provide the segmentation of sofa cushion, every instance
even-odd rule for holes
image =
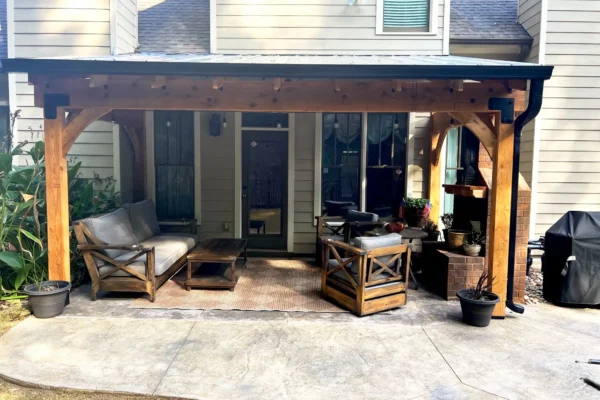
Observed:
[[[377,214],[367,212],[363,212],[354,210],[349,210],[346,216],[346,220],[350,222],[377,222],[379,217]]]
[[[84,219],[80,221],[87,227],[94,236],[108,244],[119,245],[134,245],[139,243],[134,234],[129,218],[128,214],[125,209],[120,208],[109,213]],[[127,250],[106,250],[102,252],[110,258],[115,258],[122,254],[127,253]],[[105,261],[95,258],[97,266],[105,265]]]
[[[132,228],[138,242],[142,242],[160,234],[160,228],[156,214],[155,204],[150,199],[135,203],[125,204],[123,206],[128,212]]]
[[[197,238],[197,234],[185,232],[164,232],[166,233],[162,233],[158,236],[168,236],[177,237],[188,238],[193,239],[196,244]]]
[[[196,242],[193,238],[177,236],[172,236],[161,235],[152,238],[141,243],[142,246],[148,247],[155,246],[155,276],[160,276],[164,273],[180,258],[195,246]],[[145,275],[146,264],[147,258],[144,256],[129,265],[130,268],[143,275]],[[125,261],[134,256],[137,252],[133,251],[121,255],[115,260],[120,261]],[[106,265],[100,269],[100,273],[102,274],[115,270],[115,267]],[[132,276],[121,270],[115,273],[114,276]]]

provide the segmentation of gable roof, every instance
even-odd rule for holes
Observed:
[[[530,43],[533,39],[518,21],[518,0],[451,0],[451,9],[450,40],[461,41],[510,41]]]
[[[138,6],[139,46],[138,51],[143,52],[188,53],[208,53],[210,49],[210,0],[138,0]]]

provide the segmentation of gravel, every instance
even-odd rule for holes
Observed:
[[[526,277],[526,294],[524,297],[526,305],[542,303],[546,302],[543,297],[543,273],[536,271],[530,271],[530,275]]]

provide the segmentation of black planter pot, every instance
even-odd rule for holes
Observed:
[[[463,321],[471,326],[484,327],[489,326],[495,306],[499,301],[499,297],[491,292],[483,291],[484,295],[490,299],[489,301],[479,300],[473,300],[467,296],[469,289],[465,289],[457,291],[457,296],[460,300],[461,307],[462,311]]]
[[[29,301],[32,307],[35,317],[40,318],[49,318],[61,315],[66,304],[67,298],[71,288],[71,283],[64,281],[46,281],[39,284],[32,284],[25,287],[24,291],[29,297]],[[44,292],[43,287],[58,286],[58,289]]]

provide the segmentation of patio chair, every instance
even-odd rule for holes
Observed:
[[[369,315],[374,313],[399,307],[406,304],[411,252],[410,247],[406,244],[401,244],[402,238],[400,234],[390,234],[385,236],[373,237],[359,237],[355,239],[355,246],[339,241],[323,237],[322,242],[323,247],[322,258],[323,263],[321,288],[322,296],[359,316]],[[349,256],[343,258],[339,255],[343,251]]]
[[[344,241],[346,229],[346,221],[344,217],[338,216],[319,216],[315,218],[317,222],[316,243],[315,261],[318,266],[322,266],[321,262],[322,246],[321,238],[326,237],[335,240]]]

